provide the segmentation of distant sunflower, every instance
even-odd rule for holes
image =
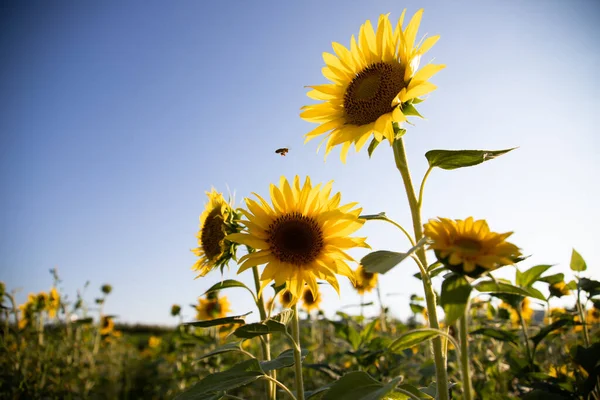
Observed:
[[[320,304],[322,299],[320,294],[318,290],[314,293],[307,285],[303,291],[302,298],[304,307],[306,311],[310,313],[313,310],[319,309]]]
[[[270,191],[273,207],[257,194],[259,202],[246,198],[247,211],[242,211],[248,220],[240,222],[246,225],[248,232],[229,235],[228,239],[251,247],[257,250],[246,255],[240,259],[241,266],[238,273],[257,265],[267,264],[260,278],[263,287],[273,280],[276,286],[285,285],[292,295],[291,307],[303,293],[305,282],[313,292],[317,292],[317,278],[329,282],[339,294],[339,285],[335,274],[345,275],[353,280],[354,274],[346,262],[354,260],[346,253],[347,249],[358,247],[368,247],[364,238],[348,237],[366,222],[359,218],[361,208],[355,208],[356,203],[340,206],[341,194],[338,193],[330,198],[333,182],[313,187],[308,176],[302,188],[297,175],[292,187],[285,177],[281,178],[279,187],[271,184]]]
[[[230,304],[226,297],[219,297],[212,293],[207,295],[206,299],[200,298],[198,300],[198,304],[196,307],[197,314],[196,319],[199,320],[209,320],[226,317],[226,314],[232,311],[230,307]]]
[[[567,285],[564,281],[562,281],[549,285],[549,287],[550,295],[559,298],[571,294],[571,291]]]
[[[405,28],[402,27],[406,9],[404,10],[394,29],[387,15],[381,15],[375,31],[368,19],[361,27],[357,40],[352,36],[349,49],[338,43],[331,43],[335,54],[322,53],[326,65],[322,70],[324,76],[333,83],[309,87],[314,89],[307,93],[308,97],[324,102],[303,107],[302,118],[320,125],[305,136],[308,141],[327,132],[326,154],[336,145],[342,145],[341,157],[343,162],[352,143],[358,152],[372,135],[379,142],[387,138],[391,144],[394,139],[394,129],[392,124],[406,122],[406,115],[416,115],[412,104],[419,102],[418,98],[427,94],[437,88],[427,80],[446,66],[429,64],[418,71],[421,56],[437,42],[440,36],[432,36],[415,44],[418,29],[421,21],[423,10],[417,12]]]
[[[115,325],[112,317],[108,316],[103,316],[102,318],[101,316],[100,327],[100,334],[103,336],[109,335],[113,332]]]
[[[154,349],[159,347],[161,345],[162,341],[161,337],[151,336],[150,337],[148,340],[148,345],[149,347]]]
[[[434,250],[436,256],[439,261],[454,272],[472,277],[477,277],[487,271],[491,271],[503,266],[514,264],[521,254],[518,247],[506,240],[513,232],[499,233],[491,232],[485,219],[474,221],[471,216],[464,220],[452,220],[444,218],[437,220],[429,220],[424,227],[424,234],[431,239],[429,249]]]
[[[54,318],[57,314],[60,306],[60,296],[56,288],[53,287],[50,292],[47,307],[48,314],[50,318]]]
[[[197,235],[199,247],[192,250],[199,258],[192,269],[199,272],[198,278],[204,276],[209,272],[218,267],[223,268],[231,259],[235,257],[236,244],[231,242],[224,237],[228,234],[240,231],[237,224],[238,216],[230,203],[225,201],[222,194],[213,189],[211,192],[206,192],[208,199],[204,211],[200,217],[200,229]]]
[[[378,278],[376,273],[367,272],[364,267],[360,265],[355,272],[355,281],[353,285],[354,287],[360,295],[370,292],[377,286],[377,282]]]
[[[288,290],[284,290],[280,292],[280,301],[283,307],[285,308],[289,308],[291,303],[292,303],[292,297],[293,299],[292,293]]]

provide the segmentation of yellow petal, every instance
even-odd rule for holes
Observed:
[[[420,97],[433,91],[438,87],[429,82],[423,82],[407,91],[404,97],[406,99],[402,101],[405,101]]]

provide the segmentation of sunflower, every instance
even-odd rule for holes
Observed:
[[[280,292],[280,301],[284,309],[285,308],[289,308],[292,301],[293,296],[291,292],[288,290],[284,290]]]
[[[50,318],[54,318],[56,316],[60,306],[60,296],[56,288],[53,287],[50,292],[49,295],[48,303],[47,304],[46,309]]]
[[[361,264],[355,272],[355,281],[353,285],[354,287],[360,295],[370,292],[377,286],[377,282],[378,278],[376,273],[371,273],[365,270],[365,269]]]
[[[199,272],[198,278],[204,276],[212,270],[218,267],[222,269],[228,263],[231,258],[235,259],[236,244],[231,242],[225,238],[227,234],[233,233],[239,231],[237,223],[238,215],[232,207],[231,203],[224,200],[222,193],[217,192],[213,187],[212,192],[206,192],[208,199],[204,211],[200,217],[200,229],[197,235],[199,247],[192,250],[199,258],[192,269]]]
[[[276,286],[285,285],[292,295],[290,306],[294,305],[302,294],[306,282],[313,293],[317,292],[317,279],[325,280],[331,284],[339,294],[339,285],[335,274],[345,275],[354,281],[354,274],[346,262],[354,260],[346,253],[347,249],[358,247],[368,247],[364,238],[356,238],[347,236],[360,228],[366,222],[359,218],[361,210],[354,202],[340,207],[341,193],[330,196],[333,182],[313,187],[309,177],[300,187],[300,178],[296,176],[292,185],[282,176],[279,187],[271,184],[270,191],[273,208],[258,194],[259,202],[246,198],[247,211],[241,210],[248,220],[240,221],[247,226],[248,233],[229,234],[228,239],[256,249],[240,259],[241,266],[238,273],[257,265],[267,264],[260,278],[263,287],[273,280]]]
[[[19,308],[21,315],[18,322],[18,328],[21,330],[32,324],[35,317],[35,303],[31,301],[31,294],[29,297],[29,301],[19,306]]]
[[[349,49],[338,43],[331,43],[335,54],[323,53],[324,63],[323,74],[332,83],[309,87],[314,89],[307,93],[308,97],[324,102],[317,104],[305,106],[300,116],[307,121],[321,124],[305,136],[307,141],[329,132],[325,138],[327,140],[326,153],[329,153],[334,146],[342,144],[341,159],[345,162],[346,154],[353,143],[358,152],[372,135],[378,143],[387,138],[391,144],[394,139],[394,125],[406,121],[406,115],[419,115],[412,105],[420,102],[419,97],[426,95],[437,88],[427,80],[446,66],[429,64],[418,71],[421,56],[437,42],[440,36],[433,36],[414,44],[421,20],[423,9],[417,12],[403,29],[404,10],[394,29],[387,15],[381,15],[375,30],[368,19],[361,27],[357,40],[352,36]]]
[[[154,336],[150,336],[148,340],[148,345],[149,347],[154,349],[159,347],[161,345],[162,341],[163,340],[159,337]]]
[[[196,307],[197,314],[196,319],[199,320],[209,320],[226,317],[226,314],[232,311],[230,307],[230,304],[226,297],[219,297],[213,293],[209,293],[206,297],[206,299],[200,298],[198,300],[198,304]]]
[[[513,232],[499,233],[491,232],[485,219],[474,221],[471,216],[464,220],[452,220],[444,218],[437,220],[430,220],[424,226],[424,234],[432,240],[428,248],[435,251],[435,255],[439,261],[454,272],[476,278],[485,272],[494,270],[502,266],[516,263],[521,254],[518,247],[506,240]]]
[[[318,290],[314,292],[309,288],[311,287],[306,286],[303,292],[302,297],[304,307],[306,311],[310,313],[313,310],[319,309],[320,304],[322,299],[320,294]]]
[[[111,316],[103,316],[101,317],[100,326],[100,333],[103,337],[104,336],[110,335],[113,331],[115,326],[113,319]]]
[[[571,291],[567,285],[564,281],[560,281],[549,286],[550,295],[559,298],[571,294]]]

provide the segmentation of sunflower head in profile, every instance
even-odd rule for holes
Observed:
[[[171,308],[171,316],[175,317],[176,316],[180,315],[181,310],[181,306],[176,304],[173,304]]]
[[[571,291],[567,285],[564,281],[559,281],[561,282],[554,283],[550,285],[549,284],[549,289],[550,295],[559,298],[571,294]]]
[[[49,294],[48,303],[46,308],[48,312],[48,314],[50,318],[54,318],[57,314],[60,307],[60,296],[56,288],[53,287],[50,292]]]
[[[270,190],[272,205],[256,194],[258,201],[246,199],[247,210],[241,210],[247,219],[240,222],[246,225],[247,233],[229,234],[228,239],[248,246],[256,250],[241,258],[239,273],[254,266],[267,264],[260,277],[263,288],[273,280],[276,286],[286,285],[286,289],[291,293],[290,306],[293,306],[302,295],[306,283],[315,294],[317,290],[317,279],[323,280],[331,284],[339,294],[339,285],[335,274],[347,276],[353,281],[354,275],[347,262],[354,260],[345,251],[355,247],[368,247],[364,238],[348,237],[365,223],[359,217],[361,209],[356,207],[356,203],[340,206],[341,193],[331,196],[332,182],[313,187],[308,176],[301,187],[300,178],[296,176],[292,185],[282,176],[279,186],[271,185]]]
[[[354,287],[360,295],[371,292],[377,285],[378,278],[376,273],[367,272],[364,266],[360,265],[355,272],[355,281],[353,284]]]
[[[314,310],[320,309],[319,308],[322,298],[319,292],[313,292],[307,285],[303,292],[302,297],[303,305],[305,310],[310,313],[313,309]]]
[[[435,36],[416,42],[417,33],[421,20],[423,10],[419,10],[404,28],[404,10],[394,28],[387,14],[381,15],[375,28],[368,19],[361,27],[357,39],[352,35],[349,49],[338,43],[331,43],[335,54],[322,53],[326,66],[321,70],[330,83],[316,86],[309,86],[313,89],[307,93],[308,97],[322,102],[318,104],[304,106],[300,116],[307,121],[320,124],[305,136],[307,141],[329,132],[325,138],[327,154],[335,145],[342,145],[341,157],[343,162],[352,143],[358,152],[372,135],[377,143],[385,139],[392,143],[395,135],[394,126],[399,130],[399,124],[406,120],[407,115],[419,115],[413,105],[419,103],[421,97],[435,90],[436,86],[428,80],[445,66],[429,64],[419,70],[420,59],[438,40],[440,36]]]
[[[484,219],[475,221],[472,217],[462,220],[453,220],[442,218],[431,220],[424,225],[424,233],[430,240],[429,249],[434,250],[437,260],[456,273],[475,278],[487,271],[491,271],[506,265],[512,265],[519,261],[521,254],[517,246],[505,240],[513,233],[497,233],[490,231],[487,223]]]
[[[103,316],[101,317],[100,326],[100,333],[103,337],[104,336],[110,335],[113,331],[115,326],[112,316]]]
[[[222,194],[213,189],[211,192],[207,192],[208,199],[203,212],[200,217],[200,228],[197,237],[199,247],[192,249],[195,255],[199,257],[192,269],[198,272],[198,277],[203,277],[209,272],[218,267],[222,270],[229,260],[234,259],[237,245],[226,239],[226,236],[231,233],[239,232],[239,227],[237,223],[239,216],[233,208],[230,202],[225,201]]]
[[[230,303],[226,297],[218,297],[215,292],[207,294],[206,298],[198,298],[198,305],[194,308],[196,308],[197,313],[196,320],[209,320],[226,317],[227,313],[231,312]]]

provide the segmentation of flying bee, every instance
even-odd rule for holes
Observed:
[[[276,154],[280,154],[282,156],[287,156],[285,155],[289,152],[289,148],[278,148],[275,152]]]

